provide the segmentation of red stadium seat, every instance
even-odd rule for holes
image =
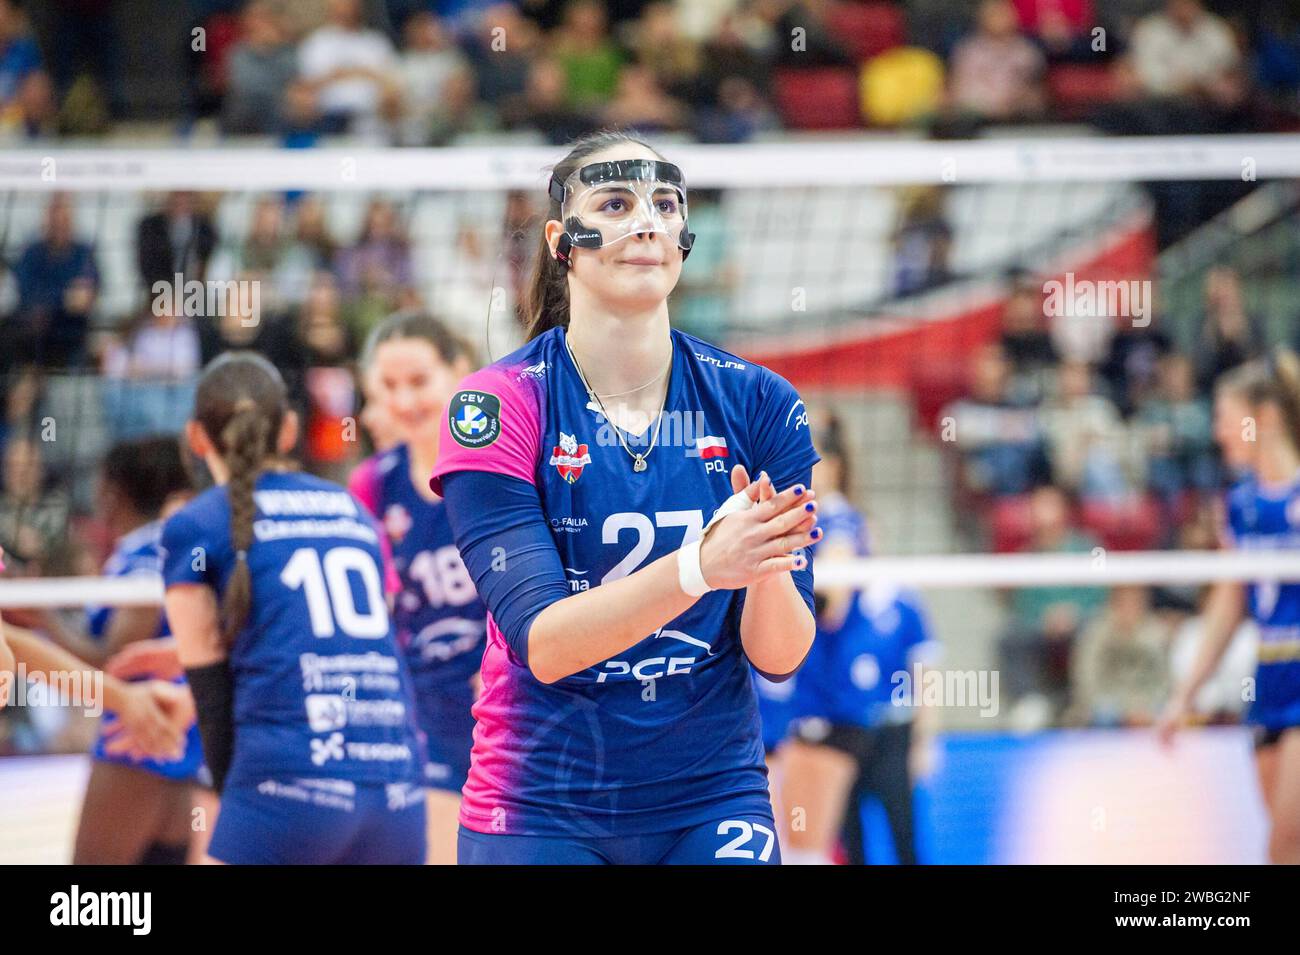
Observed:
[[[775,75],[775,94],[780,114],[786,126],[793,129],[816,130],[858,128],[861,124],[857,73],[851,69],[826,68],[805,70],[780,70]]]
[[[1116,97],[1115,83],[1110,66],[1103,64],[1060,64],[1049,68],[1047,76],[1047,87],[1055,111],[1062,119],[1073,120],[1084,118],[1094,106],[1113,101]]]
[[[1084,528],[1096,536],[1107,550],[1124,551],[1147,550],[1157,546],[1160,533],[1161,518],[1159,504],[1148,496],[1129,503],[1115,504],[1100,502],[1086,502],[1081,509],[1081,522]]]
[[[989,516],[989,526],[992,550],[997,553],[1014,553],[1024,550],[1030,541],[1032,530],[1029,494],[995,500]]]
[[[906,24],[903,10],[894,4],[886,2],[841,2],[834,6],[827,18],[828,25],[835,39],[860,62],[864,61],[906,42]]]

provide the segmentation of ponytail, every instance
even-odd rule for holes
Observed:
[[[227,490],[230,509],[230,535],[236,561],[222,600],[221,619],[223,637],[229,648],[245,625],[251,609],[252,585],[248,556],[254,541],[255,502],[254,489],[267,460],[272,457],[288,405],[286,385],[275,367],[263,357],[251,352],[228,352],[213,360],[203,371],[196,393],[194,418],[214,444],[229,472]]]
[[[222,432],[221,443],[224,450],[223,458],[229,470],[228,495],[230,510],[230,530],[236,561],[225,591],[222,604],[222,628],[226,646],[231,646],[247,621],[251,605],[251,574],[248,561],[248,550],[252,546],[255,511],[253,492],[265,458],[270,438],[268,421],[259,411],[253,399],[245,398],[236,403],[236,411]]]
[[[554,327],[567,328],[569,322],[568,267],[554,257],[543,230],[536,253],[529,286],[524,296],[524,311],[527,340],[531,341]],[[603,130],[575,140],[566,156],[552,168],[552,176],[562,183],[590,156],[616,146],[628,144],[654,149],[634,135],[618,130]],[[562,212],[560,201],[549,198],[547,220],[561,220]]]

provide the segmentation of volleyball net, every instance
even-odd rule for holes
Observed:
[[[1255,346],[1293,342],[1300,277],[1300,150],[1288,136],[1063,138],[1047,135],[970,141],[788,141],[737,146],[664,145],[661,151],[686,171],[694,248],[670,304],[674,324],[772,368],[795,383],[819,422],[837,418],[847,453],[846,491],[867,513],[873,556],[817,566],[818,586],[867,588],[883,581],[926,590],[936,635],[958,665],[993,668],[1015,614],[1054,600],[1077,605],[1076,630],[1107,617],[1106,589],[1143,589],[1150,608],[1195,620],[1198,588],[1215,581],[1300,581],[1300,554],[1213,553],[1213,503],[1226,480],[1209,431],[1209,389],[1224,339],[1244,314]],[[368,452],[356,362],[365,331],[390,310],[423,306],[447,321],[489,362],[520,343],[520,310],[543,220],[546,175],[561,151],[531,146],[445,149],[242,149],[12,151],[0,160],[0,327],[11,331],[3,373],[8,429],[1,537],[12,575],[0,581],[0,609],[158,604],[158,580],[98,578],[87,571],[108,544],[94,517],[96,465],[119,439],[180,431],[190,407],[196,370],[215,350],[254,346],[282,366],[307,426],[300,454],[307,468],[338,479]],[[34,312],[22,284],[25,254],[63,228],[94,263],[72,296]],[[206,223],[177,239],[173,221]]]

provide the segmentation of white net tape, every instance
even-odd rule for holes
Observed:
[[[674,162],[686,169],[691,188],[711,188],[982,183],[1277,179],[1300,176],[1300,145],[1295,135],[1251,135],[1110,138],[1002,138],[968,141],[911,141],[791,142],[737,145],[676,144],[668,148]],[[543,188],[549,166],[563,154],[562,147],[515,147],[422,149],[274,149],[12,150],[0,159],[0,191],[125,191],[183,189],[218,190],[426,190],[455,191]]]
[[[920,588],[1001,588],[1043,586],[1113,586],[1129,584],[1196,585],[1224,581],[1249,582],[1260,581],[1279,582],[1300,581],[1300,552],[1108,552],[1101,549],[1085,554],[981,554],[867,558],[816,565],[816,588],[863,587],[880,580]],[[163,592],[160,578],[143,574],[126,577],[72,577],[0,580],[0,608],[47,607],[161,605]]]

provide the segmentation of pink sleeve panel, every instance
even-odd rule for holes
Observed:
[[[504,474],[535,484],[535,474],[541,431],[540,389],[535,379],[518,377],[518,369],[490,366],[465,377],[449,402],[440,427],[439,455],[429,484],[435,493],[442,495],[441,477],[452,472],[466,470]]]

